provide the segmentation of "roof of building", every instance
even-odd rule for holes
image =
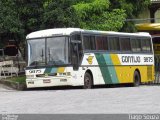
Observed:
[[[144,23],[142,24],[136,24],[136,28],[140,31],[153,31],[154,30],[155,31],[160,30],[160,23]]]

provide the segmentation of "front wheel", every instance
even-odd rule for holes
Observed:
[[[84,89],[91,89],[93,86],[93,82],[92,77],[90,73],[86,72],[84,78]]]
[[[133,86],[136,87],[140,85],[140,75],[136,70],[134,73],[133,82]]]

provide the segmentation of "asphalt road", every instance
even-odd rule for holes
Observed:
[[[48,90],[38,89],[26,91],[17,91],[10,89],[7,88],[1,85],[0,86],[0,114],[8,113],[13,114],[69,114],[93,114],[126,113],[143,113],[160,113],[160,86],[151,86],[129,87],[106,88],[98,88],[86,90],[84,89],[50,89]]]

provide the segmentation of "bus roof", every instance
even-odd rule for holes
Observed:
[[[55,28],[53,29],[49,29],[37,31],[33,32],[29,34],[28,34],[26,38],[28,39],[32,38],[47,37],[53,36],[56,35],[69,35],[73,32],[77,32],[75,31],[79,32],[77,31],[83,31],[79,28]]]
[[[146,36],[150,37],[149,33],[145,32],[132,33],[118,32],[110,31],[106,31],[90,30],[86,30],[78,28],[53,28],[55,29],[50,29],[42,30],[34,32],[31,33],[26,36],[26,39],[38,38],[43,37],[49,37],[57,35],[69,35],[74,32],[80,32],[94,34],[104,34],[115,35],[130,36],[144,36],[148,37]]]

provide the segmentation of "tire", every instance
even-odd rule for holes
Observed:
[[[90,73],[86,72],[84,76],[84,84],[83,88],[85,89],[89,89],[93,88],[93,82],[92,77]]]
[[[134,87],[138,87],[140,84],[141,78],[140,80],[140,75],[137,70],[136,72],[135,70],[133,80],[133,85]]]

